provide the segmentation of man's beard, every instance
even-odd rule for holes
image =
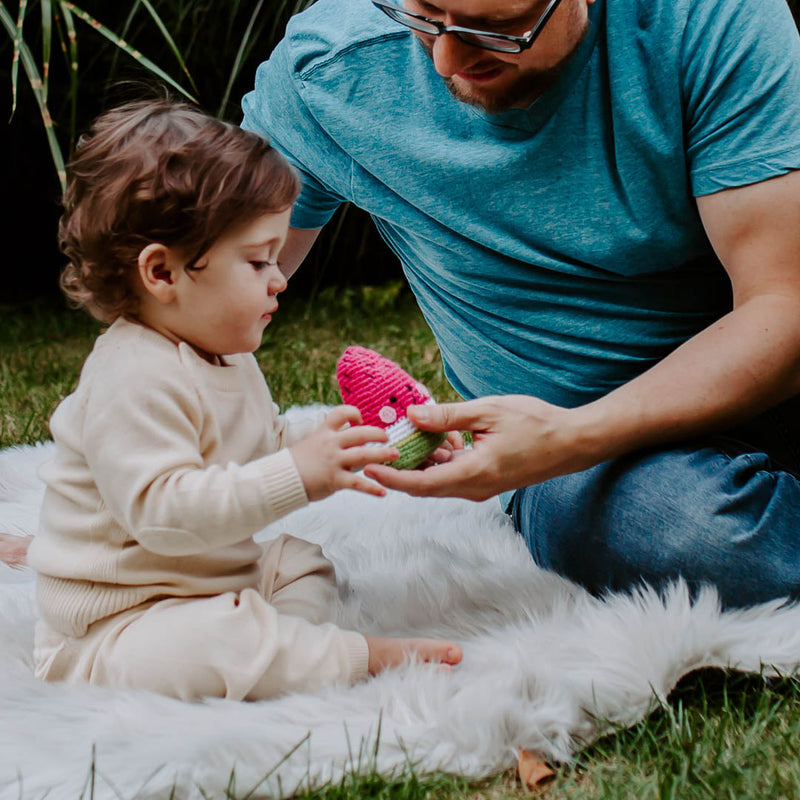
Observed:
[[[475,94],[456,85],[452,78],[443,79],[446,87],[455,98],[461,102],[481,108],[489,114],[497,114],[515,107],[527,107],[543,94],[552,85],[563,70],[572,53],[566,57],[552,68],[523,75],[500,94],[487,96],[482,94]]]
[[[478,91],[464,89],[456,85],[452,78],[443,78],[446,87],[458,101],[481,108],[489,114],[497,114],[515,107],[527,107],[548,90],[562,73],[588,33],[589,24],[587,19],[571,50],[556,64],[549,68],[523,74],[500,94],[488,95]],[[419,40],[429,57],[432,57],[432,47]]]

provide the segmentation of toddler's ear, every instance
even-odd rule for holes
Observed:
[[[138,272],[144,289],[161,304],[171,303],[175,297],[176,272],[180,267],[172,251],[163,244],[151,243],[140,252],[138,258]]]

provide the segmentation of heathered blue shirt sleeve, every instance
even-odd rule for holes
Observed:
[[[800,36],[785,0],[736,0],[732,2],[691,2],[689,6],[681,53],[687,160],[694,195],[698,196],[760,181],[800,168]]]
[[[244,119],[241,126],[266,138],[288,159],[299,172],[302,180],[302,191],[293,209],[291,224],[294,228],[309,229],[323,227],[346,198],[340,191],[350,184],[351,163],[319,126],[301,96],[302,83],[296,73],[288,36],[274,50],[269,60],[259,66],[254,90],[243,98]],[[324,163],[330,182],[320,175],[319,163]],[[312,170],[306,165],[314,165]]]

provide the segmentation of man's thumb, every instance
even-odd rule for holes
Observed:
[[[409,406],[408,415],[411,422],[421,429],[429,431],[446,432],[453,430],[469,430],[473,421],[473,414],[465,413],[468,403],[437,404]]]

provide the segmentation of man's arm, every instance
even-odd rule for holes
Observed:
[[[474,449],[456,454],[450,462],[416,472],[404,472],[371,465],[365,472],[388,487],[422,495],[461,496],[478,499],[582,469],[637,449],[725,428],[800,392],[800,170],[777,178],[698,198],[698,209],[711,242],[730,277],[734,295],[734,309],[638,377],[596,401],[570,411],[527,396],[492,397],[461,403],[414,409],[409,415],[418,426],[430,430],[460,429],[473,431]]]
[[[279,256],[279,267],[288,280],[308,255],[322,228],[307,229],[290,228],[287,237]]]

